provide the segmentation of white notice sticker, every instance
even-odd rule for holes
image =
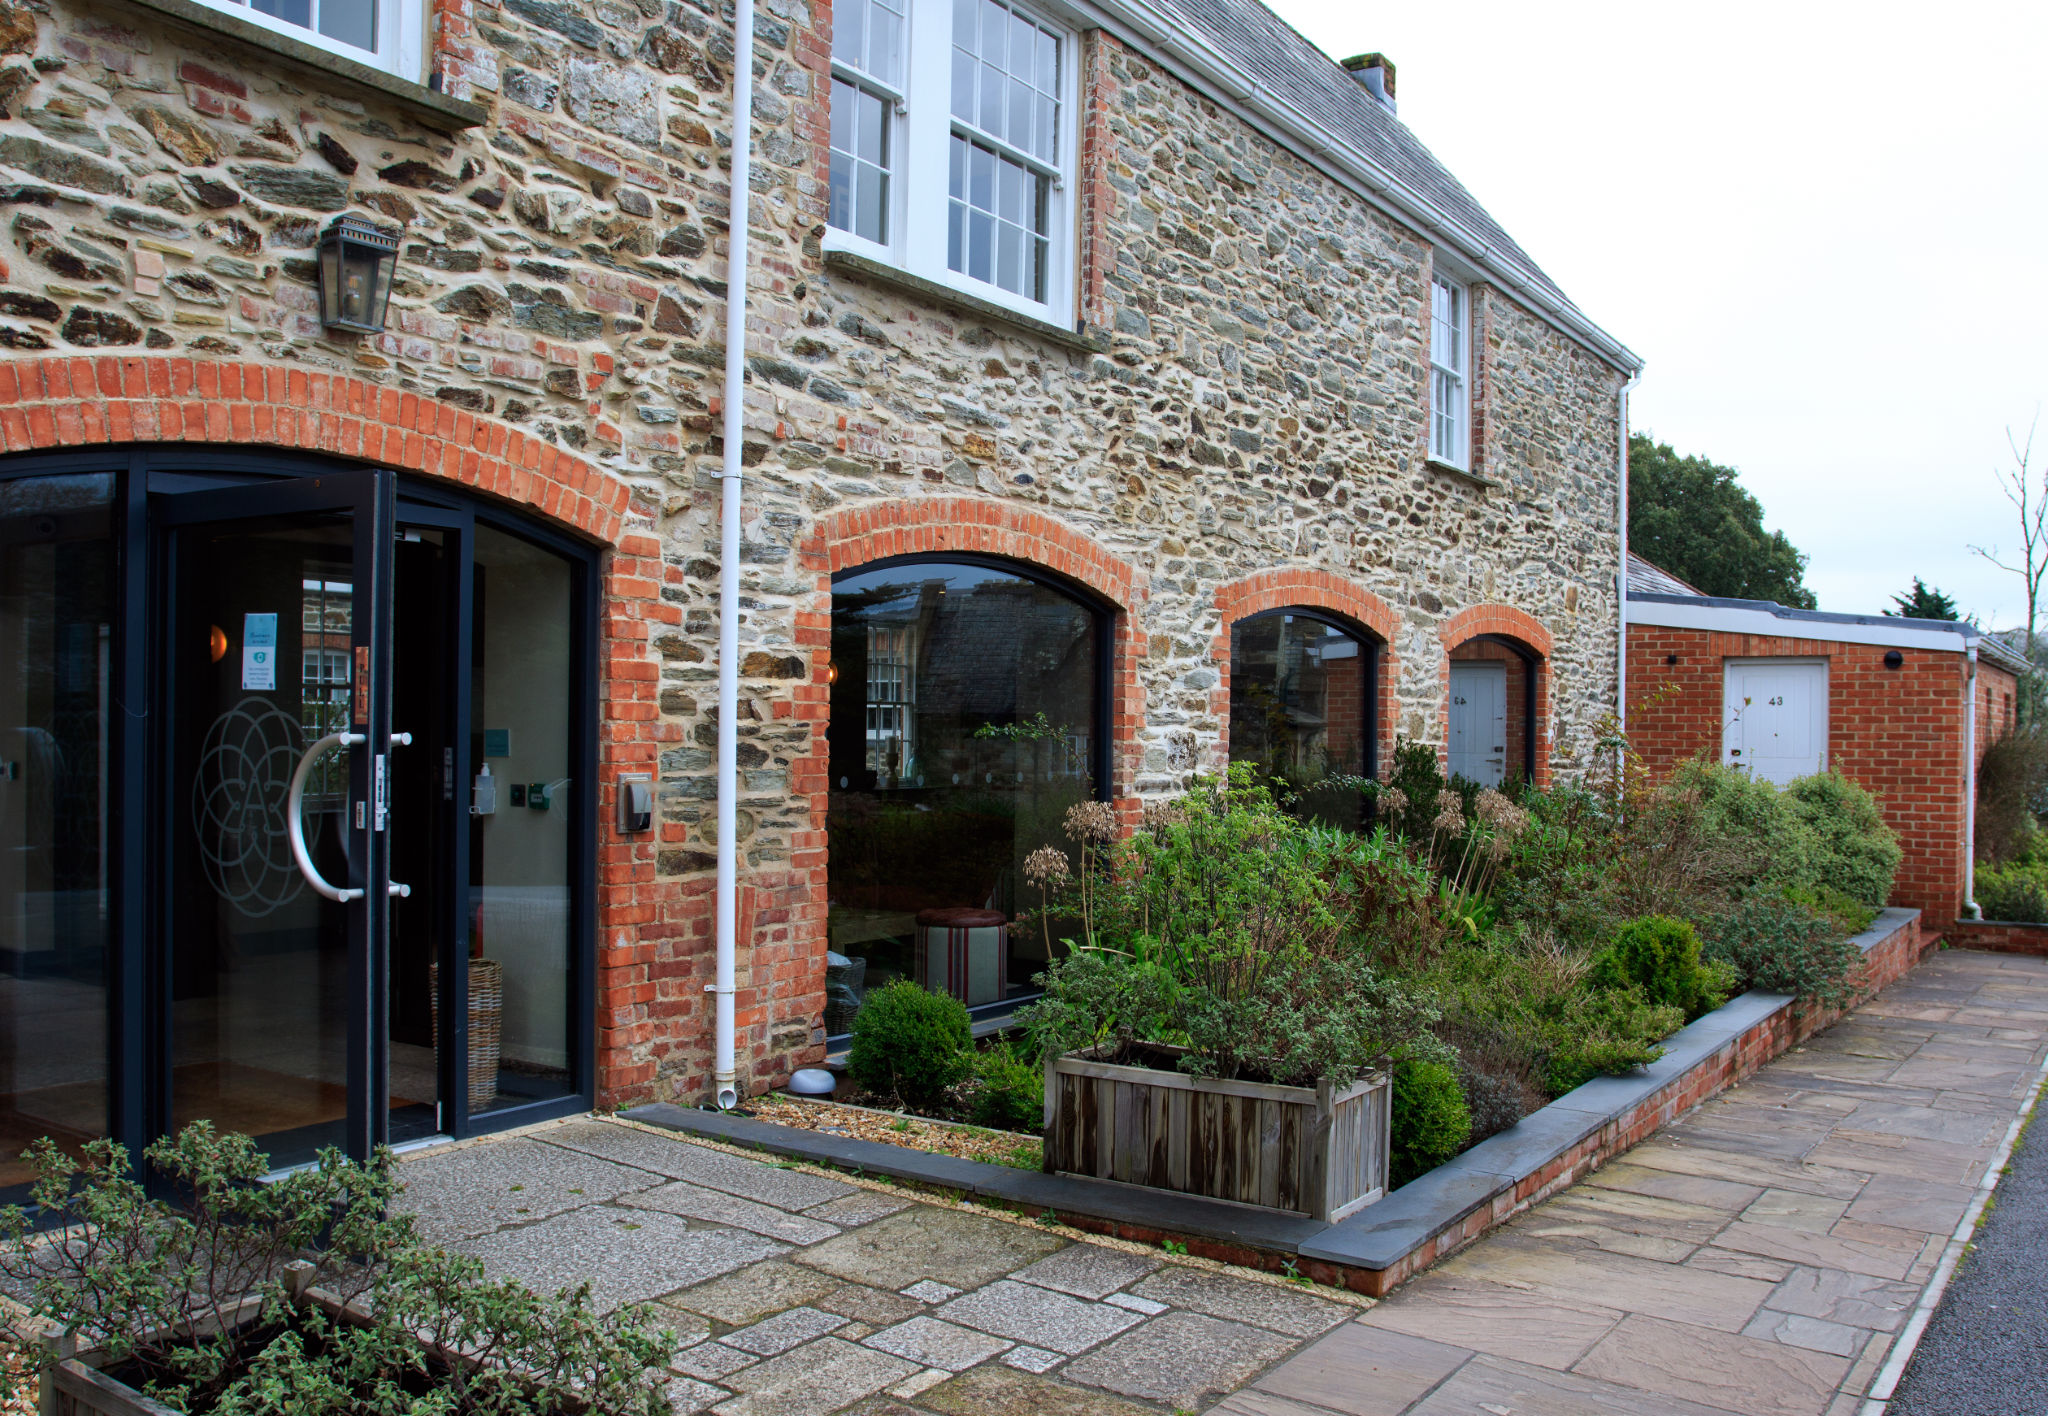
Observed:
[[[276,665],[277,613],[249,613],[244,616],[241,689],[272,691],[276,689]]]

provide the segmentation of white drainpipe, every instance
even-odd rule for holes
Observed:
[[[1967,655],[1965,742],[1966,798],[1965,843],[1965,895],[1962,912],[1966,919],[1981,919],[1982,911],[1974,897],[1974,848],[1977,789],[1976,778],[1977,762],[1975,749],[1977,714],[1976,691],[1978,656],[1978,646],[1974,638],[1969,644]]]
[[[1618,458],[1620,473],[1619,518],[1620,563],[1617,582],[1618,602],[1617,721],[1624,735],[1627,728],[1627,582],[1629,547],[1628,521],[1629,511],[1629,488],[1628,403],[1629,393],[1640,379],[1638,374],[1626,378],[1618,396]]]
[[[735,1049],[736,928],[737,924],[736,771],[740,525],[743,470],[743,406],[746,334],[754,32],[753,0],[736,0],[732,121],[731,181],[720,519],[720,580],[716,788],[717,792],[716,982],[707,989],[715,999],[714,1099],[721,1110],[737,1105]]]

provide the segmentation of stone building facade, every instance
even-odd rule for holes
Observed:
[[[757,19],[742,585],[740,1038],[743,1076],[762,1086],[822,1056],[829,871],[825,817],[832,575],[886,557],[945,551],[1014,559],[1087,591],[1109,612],[1109,798],[1126,814],[1228,761],[1230,625],[1241,616],[1296,604],[1338,615],[1379,646],[1378,737],[1443,742],[1450,658],[1482,635],[1534,657],[1537,780],[1577,771],[1616,700],[1622,395],[1637,363],[1569,306],[1480,210],[1379,103],[1328,62],[1321,97],[1376,141],[1384,191],[1309,142],[1123,9],[1075,12],[1080,123],[1074,324],[1037,320],[827,248],[832,0],[765,0]],[[459,484],[564,528],[600,550],[594,1100],[700,1099],[709,1075],[719,456],[734,55],[730,10],[701,0],[434,0],[421,84],[346,63],[191,0],[8,0],[0,5],[1,441],[9,454],[96,445],[202,443],[312,453]],[[345,211],[399,233],[399,265],[385,332],[356,339],[323,331],[313,275],[320,230]],[[1429,459],[1431,274],[1449,267],[1470,290],[1471,458],[1455,471]],[[657,776],[655,832],[621,836],[611,824],[614,778],[635,770]],[[1271,48],[1284,27],[1253,5],[1251,35],[1213,23],[1215,42]]]

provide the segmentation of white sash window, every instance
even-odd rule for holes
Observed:
[[[245,0],[199,0],[203,5],[417,83],[424,81],[424,0]]]
[[[1468,328],[1469,313],[1466,287],[1440,276],[1432,278],[1430,458],[1464,470],[1469,466]]]

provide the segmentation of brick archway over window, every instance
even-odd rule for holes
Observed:
[[[797,688],[799,716],[813,723],[813,753],[791,785],[796,793],[821,796],[827,789],[826,733],[830,691],[825,677],[831,637],[831,578],[837,572],[874,561],[912,554],[977,554],[1011,559],[1055,572],[1094,593],[1113,607],[1109,730],[1112,742],[1110,795],[1123,815],[1134,822],[1140,808],[1132,793],[1145,706],[1136,671],[1147,650],[1137,617],[1149,590],[1145,575],[1068,525],[1025,507],[974,497],[934,497],[845,509],[823,519],[801,545],[801,563],[818,576],[815,608],[797,616],[797,646],[811,650],[810,682]]]
[[[659,672],[649,646],[661,627],[681,624],[681,608],[660,598],[667,571],[658,537],[625,527],[632,493],[624,483],[570,454],[499,421],[436,400],[339,375],[273,365],[140,356],[38,358],[0,361],[0,453],[141,443],[190,443],[322,453],[442,479],[545,515],[604,544],[599,676],[606,728],[599,736],[602,783],[610,784],[621,770],[653,770],[665,740],[681,731],[662,724],[656,706]],[[655,846],[642,838],[614,839],[610,785],[600,786],[600,876],[598,884],[599,1103],[647,1093],[657,1071],[643,1044],[656,1025],[650,955],[633,937],[677,906],[681,891],[655,879]]]
[[[1520,753],[1533,749],[1532,779],[1539,788],[1551,782],[1550,741],[1549,667],[1553,642],[1549,632],[1535,617],[1511,606],[1484,603],[1456,613],[1440,627],[1439,634],[1444,649],[1439,733],[1448,754],[1451,661],[1457,659],[1498,659],[1507,663],[1510,724],[1529,711],[1525,674],[1534,677],[1533,731],[1525,735],[1510,731],[1510,768],[1517,766]]]
[[[1384,600],[1364,587],[1329,572],[1302,567],[1286,567],[1259,572],[1219,587],[1214,596],[1219,613],[1218,632],[1212,644],[1212,657],[1221,678],[1210,699],[1210,709],[1220,724],[1217,768],[1227,765],[1229,752],[1232,631],[1238,621],[1270,611],[1296,607],[1324,611],[1355,623],[1379,640],[1378,682],[1375,686],[1378,760],[1390,762],[1396,713],[1391,688],[1398,680],[1398,659],[1392,646],[1398,618]]]
[[[0,452],[142,442],[238,444],[324,453],[435,476],[533,508],[611,546],[619,544],[630,497],[628,486],[571,454],[499,421],[426,397],[323,372],[278,366],[159,357],[52,357],[0,363]]]

